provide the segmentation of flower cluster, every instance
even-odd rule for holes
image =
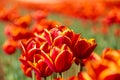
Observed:
[[[31,5],[29,1],[27,2],[22,1],[18,1],[19,5],[20,6],[21,6],[28,9],[28,8],[31,9],[40,9],[47,10],[49,12],[61,14],[66,15],[68,16],[77,18],[84,21],[85,24],[86,22],[90,20],[93,24],[91,27],[91,30],[93,27],[94,32],[106,34],[108,34],[109,30],[110,30],[110,26],[111,26],[115,23],[120,24],[119,12],[120,12],[119,6],[120,2],[119,0],[116,1],[112,0],[111,1],[105,0],[93,0],[92,2],[88,0],[80,1],[82,0],[73,1],[75,0],[61,0],[63,1],[59,0],[57,1],[51,0],[51,2],[50,2],[46,0],[47,1],[41,2],[43,1],[38,2],[39,5],[37,5],[35,1],[31,2]],[[101,25],[98,26],[96,23],[100,23]],[[31,6],[35,5],[34,6],[34,7]],[[117,30],[113,31],[116,32],[116,31]]]
[[[32,77],[32,72],[34,72],[37,80],[41,80],[42,77],[46,78],[48,76],[52,75],[53,72],[56,73],[62,74],[62,72],[69,70],[74,61],[76,64],[80,64],[81,67],[81,61],[82,61],[90,56],[92,52],[95,48],[96,47],[96,43],[94,39],[87,40],[87,39],[81,37],[81,35],[79,34],[74,33],[73,31],[64,26],[60,26],[58,22],[52,21],[47,20],[47,13],[42,11],[36,11],[33,13],[21,16],[16,7],[14,7],[7,12],[7,11],[3,11],[7,13],[6,14],[2,14],[0,19],[8,24],[5,28],[5,34],[7,35],[8,39],[4,44],[3,46],[3,50],[8,54],[13,54],[16,50],[17,48],[22,49],[22,53],[19,59],[22,62],[21,67],[23,71],[26,76]],[[15,15],[18,17],[13,16],[11,15]],[[31,24],[32,22],[32,26],[31,28]],[[10,14],[9,16],[7,15]]]
[[[36,75],[36,79],[41,79],[41,77],[46,77],[52,74],[52,72],[60,73],[60,74],[65,71],[69,69],[74,61],[76,60],[80,63],[81,60],[85,60],[84,59],[89,57],[94,49],[95,49],[96,45],[95,40],[93,39],[88,40],[84,38],[83,38],[78,34],[75,33],[71,30],[64,26],[56,26],[56,27],[49,29],[44,29],[44,31],[43,32],[39,34],[35,33],[35,37],[34,37],[30,39],[26,41],[28,42],[21,42],[21,44],[23,52],[21,55],[20,60],[22,63],[22,68],[24,72],[27,76],[31,76],[31,73],[33,69]]]

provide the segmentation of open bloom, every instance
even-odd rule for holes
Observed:
[[[67,45],[64,45],[60,48],[62,49],[56,48],[58,47],[53,47],[53,48],[50,53],[50,55],[49,57],[46,53],[42,52],[41,53],[45,58],[46,61],[49,66],[53,71],[58,72],[60,73],[69,69],[72,64],[73,60],[73,55],[69,48],[68,49]]]
[[[40,54],[40,52],[36,49],[38,44],[34,41],[36,40],[30,40],[25,44],[26,43],[21,43],[23,51],[23,52],[19,59],[22,63],[21,66],[22,64],[22,69],[25,74],[26,75],[30,77],[31,77],[32,70],[33,71],[34,71],[36,75],[36,79],[39,80],[42,78],[40,77],[45,77],[51,75],[52,73],[52,72],[44,60],[44,59]]]
[[[66,28],[64,27],[60,26],[62,27],[54,28],[53,28],[48,31],[49,30],[44,30],[44,32],[40,35],[38,35],[36,34],[37,39],[39,40],[43,40],[45,42],[43,45],[43,41],[41,46],[40,49],[41,54],[45,59],[45,61],[48,65],[52,71],[61,73],[62,72],[68,70],[72,64],[74,56],[73,58],[73,54],[70,48],[70,46],[72,43],[70,39],[68,38],[70,37],[64,36],[62,34],[62,30]]]

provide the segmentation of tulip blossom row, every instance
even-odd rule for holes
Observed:
[[[96,0],[98,1],[91,2],[88,0],[82,1],[84,2],[79,1],[79,0],[75,2],[72,1],[74,0],[69,1],[69,2],[66,0],[66,2],[62,1],[64,2],[59,3],[60,2],[56,3],[52,3],[54,4],[52,6],[51,4],[46,2],[46,5],[41,3],[38,3],[42,5],[40,6],[39,4],[39,9],[41,9],[45,10],[49,12],[56,12],[60,14],[63,14],[68,16],[72,16],[76,18],[78,18],[84,21],[85,24],[86,22],[86,21],[90,20],[93,24],[91,28],[95,33],[99,33],[108,34],[109,32],[110,26],[112,26],[114,24],[119,24],[120,22],[119,14],[120,10],[118,5],[116,3],[120,4],[120,1],[112,1],[114,2],[108,1],[104,1]],[[3,13],[1,14],[0,15],[0,19],[5,20],[12,20],[19,17],[20,15],[15,11],[13,11],[14,9],[10,11],[9,9],[8,11],[3,8],[3,10],[1,7],[0,13]],[[27,7],[27,2],[26,4],[24,4],[24,0],[22,6],[26,6],[27,8],[29,7],[31,8],[32,7],[36,9],[38,9],[37,6],[30,5],[29,2]],[[114,30],[115,37],[116,36],[120,36],[120,31],[119,26],[118,28]],[[100,23],[101,25],[99,26],[95,23]],[[16,7],[20,6],[22,5],[20,5],[19,5]],[[95,2],[96,4],[93,3]],[[72,8],[72,13],[71,11]]]
[[[120,24],[120,14],[119,16],[120,8],[119,10],[120,1],[118,0],[117,1],[111,0],[110,1],[106,0],[93,0],[92,2],[88,0],[80,1],[82,0],[73,1],[75,0],[69,0],[71,1],[67,0],[58,0],[58,2],[56,2],[53,0],[51,0],[51,4],[50,2],[44,1],[42,4],[42,1],[41,1],[37,3],[41,5],[37,5],[35,1],[29,2],[31,1],[24,2],[26,1],[18,1],[18,5],[28,9],[28,8],[31,9],[44,9],[49,11],[47,12],[51,12],[65,15],[73,17],[80,19],[84,21],[84,23],[89,20],[93,23],[92,27],[94,31],[95,32],[99,33],[108,34],[110,26],[111,26],[115,23],[116,24]],[[120,29],[118,28],[113,32],[115,32],[115,36],[120,36]],[[95,23],[100,23],[101,25],[99,26]],[[34,8],[33,6],[34,4]]]

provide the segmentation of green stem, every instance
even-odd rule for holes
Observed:
[[[57,73],[53,73],[52,78],[58,78],[58,77]]]
[[[44,76],[44,80],[47,80],[46,76],[45,78]]]
[[[59,73],[60,77],[62,78],[63,77],[62,73]]]
[[[32,73],[32,80],[35,80],[35,74],[33,70]]]
[[[53,76],[52,75],[50,76],[51,80],[52,80]]]
[[[83,64],[81,59],[80,61],[80,72],[84,71],[83,70]]]

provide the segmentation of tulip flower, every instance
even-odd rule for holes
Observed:
[[[46,62],[51,69],[52,70],[55,72],[59,72],[60,73],[69,69],[73,61],[73,54],[69,47],[73,44],[72,43],[70,39],[68,39],[70,38],[66,36],[62,36],[62,31],[59,30],[62,30],[64,27],[59,28],[61,27],[57,28],[53,28],[48,31],[46,28],[44,31],[41,35],[36,35],[37,39],[38,37],[38,42],[39,40],[48,41],[44,44],[42,44],[41,48],[40,46],[41,54],[45,59]],[[45,46],[46,48],[44,48]],[[46,50],[47,49],[47,52]],[[67,59],[64,59],[65,58]]]
[[[116,63],[116,65],[120,66],[119,62],[120,60],[120,50],[115,50],[110,48],[106,48],[103,52],[102,54],[102,58],[107,60],[112,61],[115,63]]]
[[[23,65],[22,69],[26,75],[30,77],[32,71],[33,69],[36,75],[37,79],[38,80],[42,77],[46,77],[52,74],[52,72],[44,60],[44,58],[40,55],[40,51],[39,51],[36,49],[38,44],[34,41],[36,40],[30,40],[25,44],[26,43],[21,43],[22,48],[23,52],[20,58],[19,59],[22,63],[22,67]]]
[[[52,47],[54,48],[50,51],[50,56],[45,53],[46,52],[41,51],[41,55],[44,57],[46,62],[51,69],[52,70],[55,72],[56,72],[60,73],[65,71],[69,69],[72,64],[73,60],[73,55],[68,46],[64,44],[61,48],[56,47]]]
[[[92,52],[95,48],[97,44],[96,43],[94,39],[87,40],[85,39],[78,39],[75,44],[74,49],[74,54],[76,58],[80,59],[84,59],[90,56]]]
[[[11,39],[7,40],[3,45],[3,49],[5,53],[10,55],[14,53],[16,50],[17,45],[15,41]]]
[[[32,20],[31,16],[30,15],[27,15],[23,16],[19,18],[15,19],[13,23],[18,26],[24,27],[28,27],[30,24]]]
[[[115,50],[110,48],[108,48],[104,50],[101,57],[97,55],[94,53],[90,56],[91,58],[85,62],[85,68],[87,72],[93,80],[95,79],[96,80],[118,80],[120,75],[119,74],[120,70],[119,69],[119,64],[120,58],[119,60],[120,54],[119,55],[120,51],[119,50]]]

